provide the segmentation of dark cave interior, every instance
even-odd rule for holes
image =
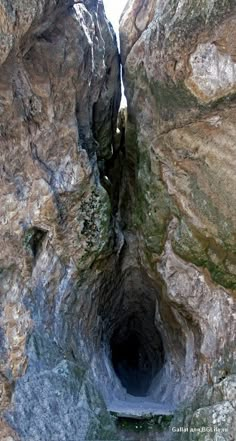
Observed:
[[[106,348],[106,352],[116,377],[129,395],[140,397],[148,396],[150,392],[150,387],[154,378],[161,370],[165,362],[165,354],[163,340],[155,316],[156,312],[158,291],[156,286],[154,286],[146,274],[140,268],[128,267],[125,271],[121,270],[112,274],[112,278],[103,287],[100,296],[99,314],[103,320],[103,336],[102,338]]]
[[[164,359],[164,352],[161,337],[152,321],[146,321],[145,317],[130,315],[121,326],[116,329],[113,334],[110,341],[111,354],[114,371],[124,387],[130,395],[137,396],[146,396],[153,379],[163,365]],[[145,321],[145,327],[142,326]]]
[[[109,278],[104,274],[99,293],[97,314],[100,318],[101,327],[99,332],[100,338],[97,342],[102,354],[101,389],[110,409],[110,402],[123,401],[129,406],[154,403],[158,403],[172,409],[189,393],[188,389],[189,384],[186,380],[186,376],[191,377],[193,366],[197,366],[198,360],[193,360],[193,345],[198,351],[199,337],[199,330],[197,325],[192,322],[190,314],[186,315],[180,311],[177,306],[171,302],[165,294],[165,285],[160,281],[154,281],[141,266],[130,264],[129,254],[110,274]]]

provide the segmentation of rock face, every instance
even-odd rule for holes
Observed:
[[[0,295],[0,437],[1,441],[166,440],[231,440],[235,440],[235,394],[236,356],[235,349],[236,227],[235,132],[235,31],[236,7],[233,0],[129,1],[121,22],[121,53],[129,111],[119,113],[117,132],[116,127],[120,96],[120,63],[115,37],[100,0],[73,0],[10,1],[0,0],[0,7],[0,139],[2,155],[0,201],[1,212]],[[109,411],[115,415],[154,416],[163,423],[175,414],[171,429],[159,435],[154,429],[143,436],[118,426]],[[180,427],[188,428],[186,432],[177,432]],[[210,428],[210,432],[201,432],[202,427]]]
[[[236,223],[236,191],[235,167],[236,163],[235,132],[236,115],[235,108],[235,28],[236,12],[235,1],[143,1],[135,0],[129,2],[121,20],[121,51],[128,108],[128,117],[126,139],[126,162],[124,174],[125,187],[131,189],[123,201],[123,209],[127,244],[135,237],[140,265],[154,282],[161,285],[157,289],[156,326],[162,335],[165,363],[150,387],[150,394],[163,403],[174,402],[177,407],[185,400],[189,401],[197,389],[204,385],[200,395],[179,419],[178,425],[187,427],[188,433],[176,433],[176,440],[235,439],[236,428],[235,415],[235,329],[236,245],[235,231]],[[191,434],[189,429],[203,427],[212,427],[212,433]],[[213,427],[220,430],[215,434]]]
[[[86,346],[86,335],[82,338],[82,321],[88,316],[91,305],[91,294],[84,271],[96,260],[103,259],[112,252],[111,205],[108,194],[101,184],[103,163],[112,156],[112,147],[120,98],[119,61],[114,33],[105,16],[103,5],[97,0],[79,2],[74,9],[72,0],[9,1],[1,0],[0,5],[1,44],[0,49],[0,108],[1,182],[0,200],[1,212],[1,237],[0,274],[1,286],[0,309],[1,344],[0,377],[1,440],[59,441],[81,439],[99,438],[100,427],[106,433],[106,411],[102,399],[94,387],[90,366],[93,349]]]

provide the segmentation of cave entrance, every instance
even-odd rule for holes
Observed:
[[[186,369],[191,369],[193,364],[193,338],[199,343],[201,334],[193,328],[189,317],[184,316],[166,295],[165,287],[161,282],[153,281],[147,272],[140,266],[131,266],[130,262],[134,264],[132,255],[127,252],[121,266],[117,266],[116,271],[111,271],[109,279],[105,273],[101,284],[102,288],[99,297],[98,314],[101,319],[101,338],[100,342],[101,346],[99,368],[99,384],[109,411],[117,417],[134,418],[143,418],[164,415],[172,415],[177,404],[183,400],[189,392],[189,385],[185,377]],[[192,372],[187,371],[187,375],[191,378]]]
[[[139,314],[129,316],[119,324],[113,333],[110,341],[111,357],[114,370],[121,383],[126,390],[128,394],[135,396],[147,396],[151,384],[154,377],[163,366],[164,358],[164,351],[161,337],[155,326],[153,318],[148,315],[143,315],[138,310]]]

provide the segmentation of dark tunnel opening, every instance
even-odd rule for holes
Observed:
[[[161,337],[153,321],[146,321],[144,317],[134,316],[130,316],[115,329],[110,341],[111,357],[114,370],[121,383],[126,390],[128,394],[135,396],[147,396],[154,376],[159,372],[163,365],[164,361],[164,351]]]
[[[168,297],[165,284],[161,280],[156,284],[142,268],[130,266],[129,254],[124,263],[111,274],[110,278],[103,281],[101,293],[99,297],[98,311],[101,325],[100,339],[97,346],[101,348],[100,357],[100,386],[108,407],[112,411],[124,414],[144,412],[151,406],[155,407],[156,411],[160,408],[165,412],[172,412],[178,404],[186,398],[189,391],[189,383],[186,378],[191,378],[193,366],[197,366],[197,361],[193,357],[193,347],[199,350],[201,335],[199,328],[192,322],[190,314],[181,313],[178,308]]]

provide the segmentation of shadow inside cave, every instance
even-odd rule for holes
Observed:
[[[110,341],[112,364],[115,372],[121,383],[126,390],[128,394],[135,396],[146,396],[154,376],[159,372],[163,365],[164,357],[164,351],[161,337],[154,324],[154,321],[147,315],[143,317],[131,315],[115,329]],[[155,304],[152,310],[155,311]]]
[[[112,273],[111,278],[104,281],[99,296],[98,314],[101,319],[102,327],[100,346],[99,366],[97,376],[99,386],[109,410],[117,416],[132,418],[162,415],[171,415],[195,384],[191,381],[192,373],[195,363],[192,355],[194,351],[194,344],[198,344],[200,332],[188,316],[184,316],[165,294],[165,289],[162,283],[154,282],[143,269],[126,265],[126,269],[120,268]]]

